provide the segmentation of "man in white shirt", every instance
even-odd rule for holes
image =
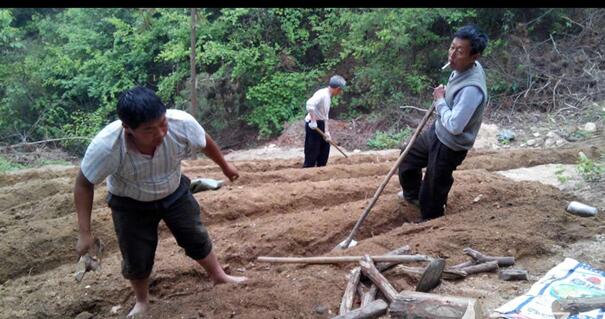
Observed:
[[[79,256],[85,255],[94,243],[91,228],[91,214],[95,185],[107,180],[108,193],[107,202],[112,211],[112,217],[122,257],[122,275],[129,279],[137,301],[127,317],[144,313],[149,309],[148,286],[158,240],[158,227],[160,220],[164,221],[188,256],[197,261],[208,273],[214,284],[243,282],[248,278],[232,276],[225,273],[212,250],[212,243],[200,219],[200,207],[190,191],[190,180],[180,172],[180,161],[193,155],[200,149],[221,168],[226,177],[233,181],[239,176],[236,168],[225,160],[218,146],[191,115],[181,110],[168,110],[157,95],[151,89],[137,87],[121,93],[117,106],[118,120],[108,125],[97,134],[88,147],[81,164],[81,168],[75,182],[74,197],[79,229],[79,237],[75,248]]]
[[[325,166],[328,160],[330,149],[329,139],[331,138],[328,127],[329,112],[332,97],[341,94],[347,83],[341,75],[335,75],[330,78],[328,87],[316,91],[306,104],[306,109],[308,113],[305,118],[305,145],[304,149],[305,157],[303,168],[319,166],[317,167]],[[327,138],[326,141],[315,129],[323,131]]]

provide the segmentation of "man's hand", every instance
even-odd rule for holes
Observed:
[[[317,128],[317,122],[315,121],[310,121],[309,124],[309,128],[313,130]]]
[[[222,169],[225,176],[228,177],[231,182],[235,181],[238,177],[239,179],[239,174],[236,168],[232,164],[227,162],[225,166]]]
[[[76,246],[76,251],[79,257],[85,255],[93,245],[94,243],[94,239],[91,233],[80,233]]]
[[[331,136],[329,132],[326,132],[324,133],[325,137],[325,141],[329,143],[330,143],[332,139],[331,140]]]
[[[433,93],[433,97],[435,101],[439,99],[444,98],[445,94],[446,87],[442,84],[440,85],[434,89]]]

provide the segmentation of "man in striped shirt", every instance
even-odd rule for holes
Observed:
[[[198,262],[207,272],[215,284],[244,282],[247,278],[232,276],[225,273],[212,249],[212,243],[200,219],[200,207],[189,190],[190,180],[181,173],[180,162],[201,150],[221,168],[225,176],[234,181],[239,175],[236,168],[225,160],[218,146],[193,117],[184,111],[167,109],[160,99],[152,90],[140,86],[121,93],[117,106],[118,120],[108,125],[95,136],[88,147],[75,183],[74,196],[79,228],[79,237],[75,248],[79,256],[86,254],[93,244],[91,225],[91,213],[95,185],[107,180],[108,193],[107,202],[112,211],[112,217],[122,257],[122,275],[129,279],[137,301],[128,315],[129,317],[146,312],[150,307],[148,295],[149,277],[152,270],[158,238],[158,224],[163,220],[187,255]]]

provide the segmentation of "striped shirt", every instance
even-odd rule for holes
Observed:
[[[173,193],[179,186],[181,175],[181,160],[195,156],[196,151],[203,149],[206,145],[205,132],[201,125],[189,114],[181,110],[167,109],[166,114],[168,130],[161,145],[157,147],[153,156],[141,153],[132,147],[127,145],[125,131],[120,120],[112,122],[99,132],[90,143],[81,164],[82,172],[89,182],[96,184],[100,183],[107,178],[107,186],[110,193],[118,196],[129,197],[136,200],[147,202],[161,199]]]

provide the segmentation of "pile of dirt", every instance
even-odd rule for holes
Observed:
[[[445,258],[448,265],[466,261],[461,249],[469,246],[491,255],[510,255],[531,272],[535,270],[544,271],[544,259],[557,253],[560,243],[571,243],[585,239],[603,230],[603,216],[585,220],[564,212],[567,201],[576,197],[561,192],[555,187],[535,182],[517,182],[495,172],[499,170],[551,163],[573,162],[579,150],[596,157],[603,149],[580,147],[541,152],[533,150],[495,151],[473,151],[455,175],[456,180],[451,192],[445,217],[418,224],[419,213],[416,208],[398,201],[396,194],[399,190],[397,178],[392,178],[378,202],[356,236],[360,245],[343,251],[333,250],[336,244],[345,238],[399,153],[354,155],[347,159],[340,157],[332,158],[326,168],[300,169],[301,159],[243,160],[234,161],[242,176],[234,183],[229,183],[219,190],[194,194],[202,207],[202,218],[212,238],[217,255],[230,273],[249,276],[250,281],[240,286],[224,285],[213,287],[204,271],[184,254],[163,223],[160,228],[160,240],[151,281],[152,308],[149,318],[331,318],[338,310],[347,272],[354,264],[330,265],[281,265],[257,263],[257,256],[378,255],[408,244],[417,253]],[[71,190],[78,167],[54,168],[20,171],[0,176],[0,233],[3,239],[0,243],[0,318],[65,318],[88,312],[99,318],[123,317],[133,304],[134,298],[128,282],[120,276],[121,257],[116,242],[110,211],[104,202],[106,185],[97,186],[93,209],[93,232],[108,245],[101,271],[87,274],[79,285],[73,278],[76,258],[73,249],[78,234]],[[504,297],[520,293],[529,283],[513,284],[499,281],[496,274],[474,276],[459,282],[444,282],[433,292],[480,298],[487,310],[498,306]],[[185,162],[184,173],[192,178],[202,177],[224,179],[219,168],[206,159]],[[387,272],[386,276],[397,290],[414,289],[415,279],[401,274]],[[502,293],[495,297],[488,292],[494,289]]]

